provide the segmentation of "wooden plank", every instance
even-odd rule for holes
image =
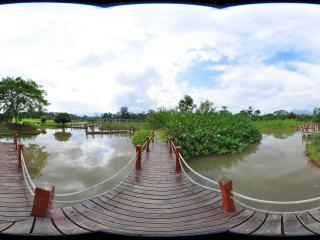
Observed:
[[[267,218],[263,225],[256,231],[252,234],[263,235],[282,235],[281,216],[281,214],[279,214],[269,213]]]
[[[24,220],[15,222],[11,227],[3,231],[3,233],[16,234],[26,234],[30,233],[31,230],[33,225],[34,219],[34,217],[30,217]]]
[[[296,215],[292,213],[286,213],[288,214],[283,214],[283,220],[284,234],[286,235],[290,235],[294,236],[299,235],[309,235],[313,233],[309,231],[308,231],[298,220]]]
[[[238,215],[234,217],[231,217],[229,222],[230,228],[232,228],[236,227],[241,224],[242,224],[246,221],[248,220],[253,216],[254,212],[255,211],[249,210],[247,210],[247,209],[243,211]]]
[[[253,216],[246,221],[239,225],[231,229],[231,232],[235,232],[239,233],[250,234],[256,231],[265,221],[267,217],[268,216],[264,213],[259,212],[255,212]]]
[[[297,217],[302,225],[308,230],[314,233],[320,234],[320,223],[313,218],[308,212],[303,212],[301,213],[297,213]]]
[[[50,217],[36,217],[36,218],[33,230],[32,231],[32,235],[61,235],[61,233],[57,230],[52,221]]]
[[[55,225],[59,230],[61,232],[64,234],[77,234],[88,233],[89,231],[80,227],[69,220],[64,214],[61,209],[52,209],[51,212],[51,216],[53,221]]]

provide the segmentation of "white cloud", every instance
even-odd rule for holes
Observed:
[[[128,105],[131,111],[144,111],[162,106],[174,107],[184,94],[192,95],[197,103],[208,98],[217,105],[227,105],[232,111],[238,111],[251,105],[265,111],[273,111],[278,109],[313,108],[320,100],[316,92],[320,87],[318,78],[320,49],[319,45],[320,29],[317,24],[320,20],[320,6],[308,4],[273,4],[245,5],[222,9],[190,5],[160,4],[146,4],[128,5],[103,8],[85,5],[48,3],[0,5],[0,77],[19,76],[32,79],[40,83],[48,93],[48,99],[51,104],[48,111],[67,111],[73,113],[116,112],[123,105]],[[207,60],[213,63],[206,70],[217,70],[221,73],[213,76],[216,80],[212,88],[195,86],[178,81],[177,76],[190,68],[198,65]],[[277,54],[294,52],[303,59],[281,59],[272,60]],[[220,63],[223,58],[228,61]],[[289,63],[294,69],[287,67]],[[199,81],[207,80],[199,77]]]

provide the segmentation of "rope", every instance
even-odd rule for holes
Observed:
[[[21,150],[21,154],[22,170],[24,179],[27,187],[32,196],[36,195],[34,193],[35,188],[36,188],[34,184],[31,179],[25,164],[23,154]],[[33,190],[31,189],[27,180],[29,180],[33,189]]]
[[[56,200],[52,200],[53,203],[71,203],[80,202],[92,199],[93,198],[100,196],[112,191],[123,183],[129,176],[134,166],[134,164],[130,169],[130,170],[125,178],[123,178],[123,179],[119,184],[115,185],[112,189],[102,193],[82,199],[78,200],[62,201]]]
[[[269,204],[281,205],[296,204],[308,203],[313,202],[319,200],[320,200],[320,197],[310,199],[294,201],[273,201],[265,200],[249,197],[233,191],[230,191],[233,195],[244,199],[260,203]]]
[[[189,180],[195,184],[204,188],[210,190],[217,192],[222,192],[218,189],[216,189],[206,186],[195,181],[188,175],[184,169],[185,168],[181,165],[183,167],[181,167],[183,171],[183,172]]]
[[[92,186],[86,189],[71,193],[61,194],[57,194],[53,195],[56,197],[57,195],[58,197],[65,196],[69,196],[74,195],[85,192],[89,190],[110,180],[116,176],[121,172],[129,165],[135,160],[138,153],[135,153],[135,154],[127,164],[123,167],[116,173],[112,176],[103,181]]]
[[[191,172],[203,179],[207,181],[216,185],[219,185],[218,182],[212,180],[202,175],[195,171],[186,163],[181,154],[179,154],[180,159],[187,167]]]
[[[312,210],[319,210],[319,207],[317,207],[305,210],[293,211],[277,211],[265,210],[258,208],[253,207],[243,203],[243,202],[240,201],[232,197],[235,202],[240,205],[247,209],[253,210],[255,211],[267,213],[284,214],[288,214],[297,213],[308,212]]]

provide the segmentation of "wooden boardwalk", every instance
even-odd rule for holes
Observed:
[[[120,185],[104,195],[67,207],[51,209],[50,214],[45,218],[30,216],[33,198],[26,188],[23,177],[17,167],[17,155],[13,144],[5,143],[0,144],[0,230],[1,234],[50,235],[79,234],[99,231],[134,236],[176,236],[206,234],[213,234],[223,232],[231,232],[245,234],[272,235],[307,235],[320,233],[320,211],[314,210],[306,213],[292,214],[269,214],[243,209],[237,205],[236,211],[230,214],[223,213],[221,206],[221,194],[203,188],[191,182],[184,174],[175,172],[175,156],[168,153],[168,146],[164,143],[156,141],[150,145],[150,152],[142,153],[142,170],[133,169],[127,179]]]

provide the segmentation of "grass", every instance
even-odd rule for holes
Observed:
[[[24,118],[23,120],[22,118],[22,123],[30,124],[35,126],[36,127],[40,129],[52,129],[61,128],[61,125],[57,124],[53,119],[47,119],[45,123],[43,124],[40,119],[28,118]],[[80,124],[80,123],[84,123],[86,122],[73,120],[71,123]]]
[[[110,129],[127,128],[144,129],[148,129],[148,128],[145,122],[140,122],[136,121],[138,122],[126,123],[128,122],[101,122],[101,129]]]
[[[312,162],[319,166],[320,166],[320,133],[316,133],[318,134],[315,134],[312,141],[306,145],[306,154]]]
[[[160,129],[155,129],[155,136],[157,136],[161,141],[165,142],[167,141],[167,137],[168,135],[166,129],[162,128],[158,128]]]
[[[287,119],[283,120],[277,119],[279,120],[259,120],[254,122],[255,126],[261,131],[267,130],[271,130],[291,128],[297,128],[300,124],[301,126],[302,122],[295,120],[291,119]]]

